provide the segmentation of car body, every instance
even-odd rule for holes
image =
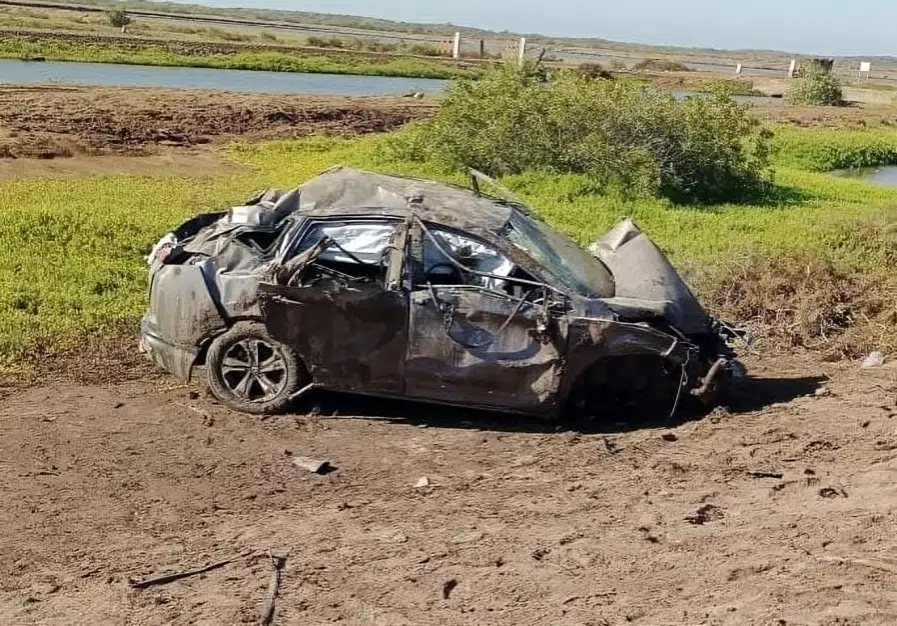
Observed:
[[[724,328],[707,314],[661,251],[627,218],[587,251],[535,218],[520,201],[481,194],[478,183],[492,180],[476,174],[473,189],[336,167],[292,191],[269,190],[226,212],[200,215],[165,236],[150,253],[150,303],[142,324],[140,346],[159,366],[188,380],[197,366],[205,365],[211,392],[230,407],[253,414],[282,411],[293,398],[317,388],[554,417],[573,406],[599,414],[624,395],[630,401],[657,396],[666,411],[675,410],[683,398],[709,396],[736,363]]]

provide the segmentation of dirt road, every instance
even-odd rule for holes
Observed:
[[[6,505],[0,508],[0,624],[255,624],[272,570],[266,551],[288,556],[274,623],[570,625],[629,624],[849,625],[897,623],[897,515],[896,367],[867,370],[792,358],[751,364],[760,378],[746,384],[734,409],[674,427],[607,434],[560,433],[520,420],[410,404],[321,396],[298,408],[302,414],[262,421],[230,413],[162,376],[156,382],[35,388],[8,393],[0,409],[0,484]],[[236,561],[210,573],[142,590],[129,589],[127,580],[196,567],[235,556]],[[299,454],[329,460],[337,469],[326,476],[312,475],[291,463]],[[425,476],[430,486],[414,487]]]

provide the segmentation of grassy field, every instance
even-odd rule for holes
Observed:
[[[19,59],[43,58],[52,61],[68,61],[232,69],[385,76],[444,79],[476,75],[477,71],[423,59],[404,57],[366,57],[346,55],[340,58],[289,51],[279,52],[254,52],[191,54],[170,50],[163,46],[142,45],[137,47],[118,46],[108,43],[88,43],[50,40],[34,41],[12,38],[0,39],[0,58]]]
[[[135,323],[144,309],[146,280],[143,257],[156,239],[189,215],[241,201],[257,188],[296,185],[335,163],[464,182],[461,177],[434,170],[430,166],[391,161],[384,146],[391,138],[381,136],[358,139],[314,139],[266,144],[236,144],[230,150],[230,158],[249,167],[246,172],[209,178],[116,176],[69,180],[39,179],[0,183],[0,205],[12,208],[0,226],[0,361],[6,370],[79,344],[86,335],[120,322]],[[890,225],[897,221],[897,189],[886,189],[813,171],[847,163],[873,164],[866,157],[858,161],[854,155],[872,153],[882,163],[897,163],[897,131],[856,132],[780,129],[776,140],[778,189],[763,205],[681,206],[658,200],[631,202],[592,193],[584,177],[535,174],[511,177],[506,180],[543,218],[586,245],[622,216],[631,215],[669,252],[675,262],[697,273],[743,257],[798,258],[808,254],[833,262],[838,269],[873,277],[887,277],[897,258],[897,248]]]

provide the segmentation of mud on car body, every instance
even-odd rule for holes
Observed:
[[[211,393],[234,409],[257,414],[281,411],[299,395],[316,388],[557,417],[567,409],[600,416],[623,410],[641,411],[647,401],[669,413],[692,397],[708,398],[737,366],[726,330],[706,313],[660,250],[629,220],[624,220],[588,251],[531,216],[522,202],[481,194],[477,174],[473,189],[336,167],[292,191],[269,190],[228,211],[195,217],[162,239],[150,254],[150,305],[142,323],[141,349],[171,374],[190,379],[196,367],[204,365]]]

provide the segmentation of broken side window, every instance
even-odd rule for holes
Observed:
[[[433,238],[424,235],[423,258],[425,281],[434,284],[463,284],[480,286],[497,291],[504,291],[508,283],[500,278],[511,276],[516,266],[498,251],[480,241],[464,235],[430,227],[429,231]],[[464,272],[451,260],[474,271],[493,275],[489,277]],[[452,260],[447,257],[443,250],[452,256]]]
[[[276,231],[248,231],[238,235],[237,238],[240,242],[260,253],[266,254],[272,250],[279,239],[281,233]]]
[[[397,227],[395,222],[318,222],[311,225],[296,250],[296,255],[306,251],[326,237],[334,242],[315,260],[315,265],[331,274],[335,273],[352,279],[381,278],[385,270],[385,256]]]

